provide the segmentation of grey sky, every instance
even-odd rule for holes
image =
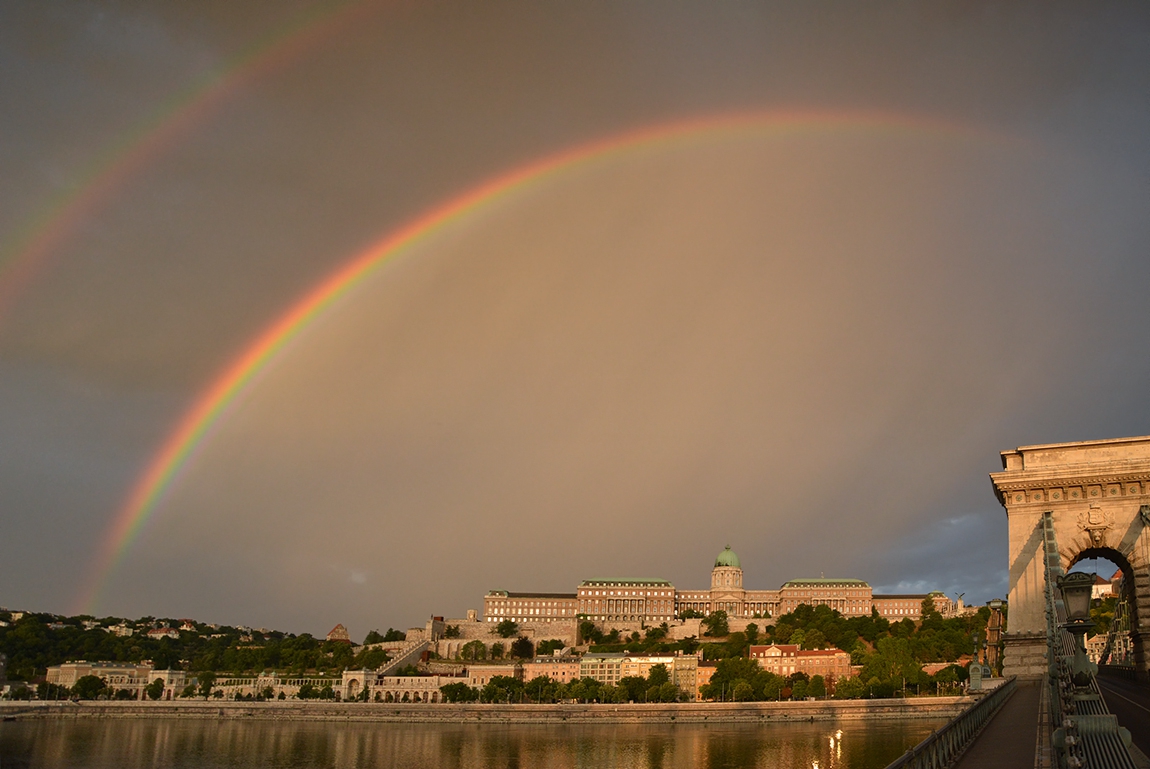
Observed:
[[[257,333],[359,249],[424,211],[495,174],[574,144],[676,119],[747,110],[870,110],[945,121],[1003,137],[999,142],[896,132],[717,136],[581,167],[511,196],[438,234],[374,277],[308,330],[238,403],[186,470],[108,586],[100,612],[178,616],[321,633],[341,621],[356,635],[478,607],[487,588],[570,590],[583,577],[664,576],[682,587],[705,586],[711,559],[730,542],[755,588],[822,573],[861,578],[892,590],[938,588],[979,601],[1005,593],[1005,524],[985,474],[998,468],[997,451],[1022,444],[1150,433],[1147,382],[1150,102],[1149,16],[1144,6],[896,5],[513,3],[375,6],[230,90],[97,202],[0,318],[0,605],[65,612],[82,591],[93,549],[146,463],[196,396]],[[309,3],[11,3],[0,11],[0,241],[6,245],[138,124],[213,68],[244,54]]]

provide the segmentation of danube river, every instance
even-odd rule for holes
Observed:
[[[593,724],[581,725],[529,724],[356,723],[159,719],[66,720],[40,719],[0,723],[0,769],[43,767],[54,769],[231,768],[254,769],[354,768],[371,767],[406,769],[593,769],[741,769],[755,766],[772,769],[881,769],[946,721],[940,720],[759,724]]]

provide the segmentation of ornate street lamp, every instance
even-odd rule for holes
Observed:
[[[1088,685],[1095,671],[1086,656],[1084,640],[1085,633],[1096,625],[1089,617],[1092,590],[1094,581],[1090,575],[1080,572],[1072,572],[1059,578],[1058,586],[1062,594],[1064,606],[1067,614],[1067,622],[1059,626],[1070,631],[1075,637],[1075,653],[1072,668],[1072,678],[1075,685],[1080,687]]]

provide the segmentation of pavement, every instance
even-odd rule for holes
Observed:
[[[1131,732],[1133,744],[1141,752],[1142,756],[1135,755],[1136,762],[1150,754],[1150,686],[1144,683],[1106,675],[1099,675],[1097,679],[1109,711],[1117,717],[1119,723]]]
[[[1020,681],[1015,692],[992,719],[954,766],[958,769],[988,769],[999,767],[1014,769],[1034,767],[1035,761],[1036,741],[1040,702],[1040,685],[1038,681]]]

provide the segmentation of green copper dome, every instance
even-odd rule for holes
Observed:
[[[715,563],[715,567],[728,567],[741,568],[740,562],[736,554],[732,550],[728,544],[725,549],[717,556]]]

